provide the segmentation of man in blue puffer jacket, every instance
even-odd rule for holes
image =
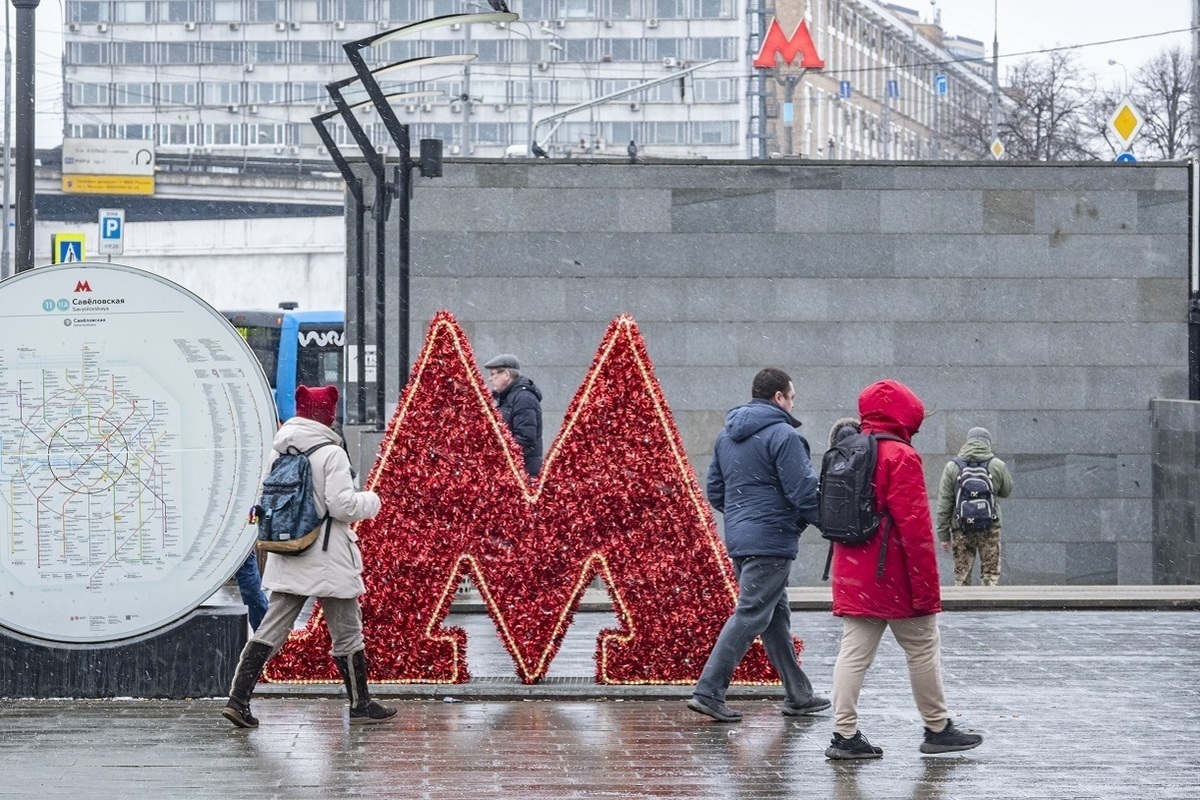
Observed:
[[[810,523],[819,523],[818,479],[812,465],[806,440],[794,430],[802,424],[791,415],[796,394],[790,377],[780,369],[764,368],[754,377],[751,402],[731,410],[716,441],[707,479],[707,495],[714,508],[724,514],[726,546],[740,586],[736,609],[722,629],[687,707],[722,722],[738,722],[743,715],[725,704],[726,692],[734,671],[755,638],[761,635],[768,657],[783,681],[786,697],[782,713],[789,716],[809,715],[829,708],[830,700],[814,696],[812,686],[797,660],[790,627],[790,612],[786,590],[792,564],[797,555],[799,534]]]

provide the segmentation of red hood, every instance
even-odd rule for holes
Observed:
[[[858,399],[858,406],[864,432],[872,431],[891,434],[908,441],[918,432],[925,415],[924,405],[914,392],[898,380],[887,379],[873,384],[864,389]]]

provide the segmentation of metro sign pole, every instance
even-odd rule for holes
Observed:
[[[35,12],[40,0],[10,0],[16,9],[15,116],[15,215],[16,241],[14,265],[17,273],[34,268],[34,169],[36,121],[35,116],[35,83],[36,23]]]

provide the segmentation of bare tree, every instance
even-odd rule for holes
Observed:
[[[1144,124],[1135,141],[1137,148],[1143,151],[1142,158],[1174,160],[1187,157],[1192,139],[1192,95],[1195,77],[1191,58],[1177,44],[1158,54],[1135,71],[1132,100],[1144,117]]]
[[[1088,111],[1094,91],[1075,59],[1074,54],[1068,51],[1054,51],[1041,58],[1028,58],[1018,63],[1008,74],[1009,86],[1004,90],[1016,105],[1000,123],[1000,133],[1009,157],[1014,160],[1057,161],[1090,159],[1095,157],[1091,144],[1095,131],[1088,125]]]

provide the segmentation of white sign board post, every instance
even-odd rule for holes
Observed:
[[[257,500],[277,422],[271,389],[251,348],[221,314],[183,288],[149,272],[101,261],[36,268],[0,282],[0,443],[0,588],[0,628],[43,641],[88,644],[118,641],[156,632],[190,613],[229,579],[245,560],[257,537],[247,512]]]

